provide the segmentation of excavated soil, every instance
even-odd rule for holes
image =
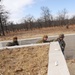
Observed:
[[[48,57],[49,45],[45,45],[43,46],[36,46],[32,47],[34,46],[30,47],[26,47],[13,49],[9,49],[1,50],[0,53],[0,75],[47,75],[48,65]]]

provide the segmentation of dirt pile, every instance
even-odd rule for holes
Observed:
[[[13,49],[8,50],[10,49],[7,49],[0,51],[0,75],[47,75],[48,65],[48,57],[49,45],[45,45],[43,46],[38,46],[32,47],[28,47]]]

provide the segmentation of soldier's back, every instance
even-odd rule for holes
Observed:
[[[6,46],[13,46],[13,43],[12,42],[8,42]]]

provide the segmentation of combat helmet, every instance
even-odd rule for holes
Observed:
[[[64,38],[64,34],[60,34],[59,37],[60,38]]]

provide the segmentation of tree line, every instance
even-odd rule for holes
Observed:
[[[15,24],[12,22],[8,22],[8,16],[9,18],[8,14],[10,14],[8,12],[4,10],[2,5],[0,5],[0,37],[2,35],[6,35],[4,34],[10,32],[8,31],[13,31],[14,33],[14,31],[23,29],[26,30],[32,30],[37,28],[50,27],[61,26],[65,26],[68,30],[69,26],[68,28],[69,25],[74,25],[75,23],[75,16],[71,17],[72,18],[67,18],[69,17],[68,14],[67,10],[65,9],[64,8],[61,12],[60,10],[55,18],[51,13],[50,9],[47,7],[41,7],[41,16],[37,19],[33,18],[35,17],[31,15],[28,15],[24,18],[23,18],[21,23],[19,24]]]

